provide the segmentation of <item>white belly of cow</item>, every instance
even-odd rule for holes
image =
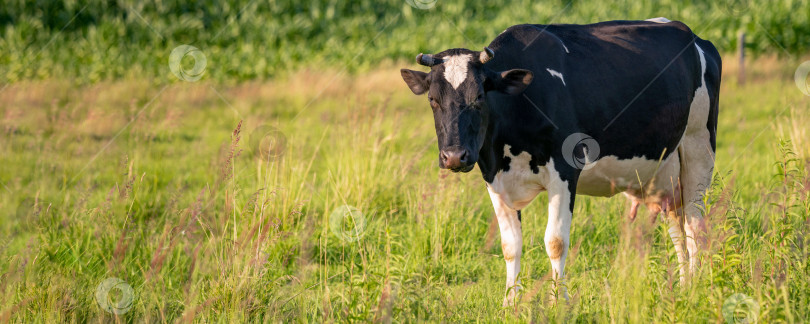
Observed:
[[[608,197],[624,192],[637,197],[647,197],[652,198],[673,192],[676,187],[680,170],[678,152],[672,152],[665,160],[651,160],[641,157],[621,160],[614,156],[605,156],[600,159],[581,172],[577,186],[577,194]],[[504,156],[510,158],[509,171],[499,171],[488,185],[492,191],[496,194],[511,208],[518,210],[525,208],[539,193],[545,190],[552,173],[556,173],[550,160],[546,166],[540,167],[538,173],[533,172],[530,166],[531,155],[525,152],[515,155],[511,154],[509,144],[504,147]]]
[[[631,159],[619,159],[614,156],[604,156],[590,167],[581,172],[577,187],[577,194],[608,197],[623,192],[628,192],[637,196],[648,195],[655,195],[662,192],[671,192],[676,186],[680,168],[677,152],[672,152],[667,158],[661,161],[657,160],[650,160],[643,157],[635,157]]]

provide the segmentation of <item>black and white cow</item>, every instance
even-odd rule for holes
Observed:
[[[705,227],[701,211],[702,197],[710,183],[714,164],[721,59],[713,44],[699,38],[683,23],[662,18],[644,21],[614,21],[585,25],[518,25],[508,28],[480,52],[463,49],[450,49],[434,55],[418,55],[417,62],[431,68],[429,73],[402,69],[402,77],[415,95],[427,93],[433,112],[438,140],[440,167],[468,173],[477,163],[486,182],[499,224],[507,277],[505,305],[513,304],[516,294],[522,244],[520,213],[541,191],[549,191],[548,222],[544,240],[555,280],[563,280],[575,194],[609,197],[622,192],[632,201],[631,218],[642,202],[655,214],[665,212],[681,266],[681,280],[696,267],[699,238]],[[563,286],[562,295],[568,298]]]

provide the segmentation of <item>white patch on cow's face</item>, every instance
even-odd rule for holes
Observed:
[[[549,72],[552,77],[556,77],[560,79],[565,87],[565,84],[566,86],[563,75],[559,72],[548,68],[546,70]]]
[[[445,66],[444,75],[445,79],[452,85],[454,89],[457,89],[460,84],[463,83],[467,76],[469,63],[473,56],[469,54],[464,54],[462,55],[455,55],[444,58],[444,68]]]

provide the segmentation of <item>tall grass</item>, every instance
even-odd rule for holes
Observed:
[[[476,321],[723,322],[723,306],[735,292],[750,296],[759,307],[758,319],[763,322],[800,322],[810,317],[808,250],[810,223],[808,160],[794,148],[807,143],[786,140],[807,126],[789,123],[786,107],[805,112],[809,103],[788,77],[763,77],[747,84],[723,83],[716,176],[705,202],[711,230],[700,273],[687,285],[678,284],[677,259],[663,222],[627,221],[623,198],[578,198],[572,229],[572,249],[566,267],[571,301],[552,303],[549,263],[542,240],[546,221],[545,194],[523,212],[524,246],[521,279],[525,291],[517,308],[501,309],[504,269],[492,208],[478,171],[461,175],[438,171],[433,121],[425,102],[405,89],[395,69],[383,68],[355,78],[336,71],[303,71],[282,80],[228,86],[206,82],[173,84],[162,89],[147,82],[116,82],[79,87],[60,81],[13,84],[1,93],[0,187],[0,321],[46,322],[167,322]],[[131,309],[117,316],[103,311],[94,295],[101,282],[113,276],[127,282],[135,293]],[[268,157],[256,144],[267,128],[280,130],[287,140]],[[363,224],[358,241],[339,235],[358,228],[353,224]],[[121,300],[121,290],[113,290],[110,299]],[[352,205],[352,216],[339,212]]]
[[[431,10],[417,10],[401,0],[321,1],[134,1],[73,0],[43,1],[9,0],[0,7],[0,81],[4,83],[35,79],[63,78],[85,83],[136,77],[156,79],[159,83],[174,79],[167,67],[169,54],[177,45],[190,44],[199,48],[209,59],[205,78],[229,82],[285,76],[306,67],[317,66],[345,67],[348,72],[365,72],[383,62],[410,60],[419,52],[434,52],[454,47],[481,48],[508,26],[523,23],[584,23],[620,19],[643,19],[662,16],[687,23],[700,36],[713,42],[723,51],[735,51],[738,31],[747,32],[747,49],[753,54],[774,53],[785,56],[805,53],[810,45],[810,3],[806,0],[634,1],[624,0],[613,2],[555,0],[549,1],[512,0],[504,1],[438,0]]]

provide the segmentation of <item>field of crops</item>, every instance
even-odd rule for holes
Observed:
[[[241,2],[95,2],[14,0],[0,7],[0,280],[0,323],[7,322],[569,322],[805,322],[810,314],[810,89],[793,77],[810,50],[810,2],[797,0],[761,2],[731,1],[586,2],[582,1],[438,2],[426,11],[399,1]],[[435,124],[426,99],[412,95],[400,78],[399,67],[423,68],[411,62],[414,54],[454,47],[480,48],[508,25],[524,22],[580,23],[613,19],[639,19],[659,16],[682,20],[725,52],[714,181],[705,200],[710,245],[701,258],[701,269],[686,286],[679,283],[677,258],[663,221],[628,220],[626,198],[577,197],[566,269],[570,301],[553,301],[549,261],[544,244],[547,196],[543,193],[523,211],[523,250],[520,304],[503,309],[505,270],[493,208],[478,170],[459,175],[438,169]],[[738,67],[733,52],[738,31],[745,31],[750,42],[746,84],[736,82]],[[199,69],[200,56],[175,60],[170,53],[180,44],[194,45],[207,62]]]
[[[775,53],[785,56],[806,53],[810,48],[810,0],[707,0],[613,1],[609,2],[565,0],[534,1],[530,0],[482,1],[409,0],[424,5],[412,6],[403,0],[311,1],[211,1],[139,1],[71,0],[49,1],[7,0],[0,8],[0,80],[46,79],[72,77],[74,82],[91,83],[112,79],[148,78],[158,83],[174,80],[164,69],[172,49],[179,45],[189,44],[201,49],[209,61],[207,78],[222,82],[282,76],[305,67],[318,66],[340,66],[351,72],[371,70],[381,63],[410,59],[417,53],[453,47],[480,48],[509,26],[522,23],[586,23],[619,19],[638,20],[662,16],[685,22],[703,38],[712,40],[718,48],[727,51],[735,50],[738,32],[747,33],[747,47],[752,54]]]

